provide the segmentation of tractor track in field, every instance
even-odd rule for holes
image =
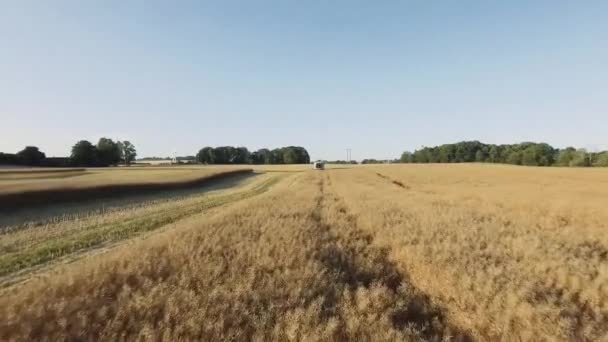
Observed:
[[[353,294],[359,289],[369,289],[379,286],[386,290],[390,297],[390,318],[393,328],[397,330],[412,329],[421,332],[420,337],[426,340],[439,341],[448,338],[458,341],[469,341],[473,339],[462,330],[449,324],[443,309],[433,304],[428,296],[413,286],[407,275],[400,272],[398,268],[389,258],[390,249],[373,245],[373,236],[365,232],[357,226],[357,220],[331,186],[331,180],[328,175],[322,175],[317,184],[319,192],[311,217],[315,223],[315,233],[319,242],[319,249],[315,257],[332,273],[336,275],[339,282]],[[335,315],[340,302],[340,292],[326,298],[323,309]]]
[[[376,171],[376,175],[381,178],[386,180],[397,186],[406,190],[409,190],[410,188],[411,187],[407,185],[401,182],[402,181],[395,180],[381,173],[377,172]]]

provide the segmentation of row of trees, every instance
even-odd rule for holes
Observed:
[[[271,150],[264,148],[251,152],[245,147],[220,146],[222,147],[205,147],[200,150],[196,156],[196,160],[200,163],[205,164],[306,164],[310,163],[310,158],[306,149],[298,146],[291,146],[279,148]]]
[[[0,153],[0,164],[35,166],[40,166],[46,158],[45,153],[41,152],[38,147],[32,146],[28,146],[15,154],[7,153]]]
[[[343,160],[331,160],[329,161],[325,161],[326,164],[337,164],[346,165],[350,164],[355,165],[359,163],[355,160],[349,160],[351,161]]]
[[[397,162],[399,161],[391,160],[386,160],[368,159],[363,159],[361,162],[361,164],[384,164]]]
[[[518,144],[505,144],[501,145],[485,144],[478,141],[465,141],[453,144],[448,144],[432,147],[424,147],[412,153],[406,151],[401,155],[400,162],[407,163],[450,163],[473,162],[504,163],[508,164],[534,166],[608,166],[608,151],[600,152],[589,152],[584,149],[576,149],[572,147],[557,149],[546,143],[538,143],[526,142]]]
[[[22,150],[15,154],[7,153],[0,153],[0,164],[11,165],[63,167],[68,166],[104,166],[117,165],[121,163],[128,165],[134,161],[136,156],[136,150],[133,144],[128,141],[115,141],[105,137],[100,139],[96,146],[86,140],[78,141],[72,148],[70,158],[60,157],[47,158],[45,153],[35,146],[27,146]]]
[[[104,137],[99,139],[97,145],[94,145],[90,142],[86,140],[79,141],[72,147],[70,159],[72,165],[79,166],[106,166],[117,165],[122,162],[126,165],[130,165],[136,159],[136,150],[134,145],[128,141],[115,141]]]

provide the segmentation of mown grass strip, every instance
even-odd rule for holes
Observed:
[[[105,243],[118,241],[133,237],[139,234],[153,230],[208,209],[232,202],[256,196],[266,191],[283,177],[274,177],[248,190],[225,195],[205,197],[199,202],[174,208],[157,213],[124,221],[112,222],[96,226],[73,235],[47,240],[40,244],[24,250],[0,256],[0,276],[5,276],[12,273],[35,266],[84,250],[90,249]]]

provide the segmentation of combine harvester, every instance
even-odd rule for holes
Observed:
[[[325,165],[324,161],[318,160],[312,163],[312,168],[315,170],[324,170],[325,166]]]

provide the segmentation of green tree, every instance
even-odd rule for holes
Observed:
[[[124,141],[120,142],[120,141],[117,143],[120,150],[120,154],[121,158],[125,165],[130,165],[135,159],[137,155],[135,146],[130,142],[128,141]]]
[[[310,158],[308,153],[307,150],[302,147],[298,146],[289,146],[284,148],[285,152],[288,151],[292,151],[295,155],[295,159],[293,163],[296,164],[306,164],[310,163]]]
[[[284,164],[283,153],[283,149],[281,148],[277,148],[272,150],[271,151],[271,164]]]
[[[520,151],[512,151],[507,157],[506,162],[509,164],[517,165],[521,165],[522,163],[522,152]]]
[[[400,158],[400,162],[403,163],[411,163],[412,161],[413,156],[411,152],[407,151],[404,151],[401,156]]]
[[[265,148],[264,148],[257,150],[257,156],[259,165],[260,164],[271,164],[272,160],[272,155],[270,150]]]
[[[232,163],[237,164],[248,164],[251,162],[249,150],[245,147],[238,147],[234,149],[234,157],[232,161]]]
[[[588,153],[583,150],[576,150],[571,147],[560,150],[555,149],[551,145],[544,143],[524,142],[516,144],[495,145],[491,144],[484,144],[478,141],[463,141],[453,144],[446,144],[434,147],[424,147],[413,152],[410,161],[416,163],[433,163],[468,162],[475,161],[482,162],[505,163],[518,165],[545,166],[557,165],[562,166],[590,166],[603,165],[607,157],[602,154],[607,152]]]
[[[559,166],[570,166],[570,162],[575,158],[576,154],[576,149],[573,147],[567,147],[567,148],[559,150],[557,157],[556,164]]]
[[[499,154],[499,149],[496,145],[492,145],[489,151],[489,161],[493,163],[495,163],[499,162],[500,152]]]
[[[532,144],[527,144],[525,148],[522,152],[522,164],[532,166],[548,166],[553,165],[554,161],[554,157],[556,153],[554,149],[549,145],[545,143],[530,143]]]
[[[45,154],[38,149],[40,148],[33,146],[27,146],[21,151],[16,154],[19,163],[30,166],[35,166],[39,165],[42,160],[46,158]]]
[[[4,153],[0,152],[0,164],[9,164],[7,165],[17,164],[19,163],[19,159],[16,154]]]
[[[424,147],[420,150],[416,150],[413,154],[413,155],[412,159],[414,163],[429,163],[430,161],[430,152],[429,148]]]
[[[604,151],[606,152],[601,152],[597,154],[596,158],[593,164],[593,166],[608,167],[608,151]]]
[[[305,148],[298,146],[289,146],[275,149],[271,151],[265,148],[260,149],[252,153],[245,147],[220,146],[215,148],[209,147],[205,147],[199,151],[196,158],[200,163],[217,164],[285,164],[306,164],[310,163],[310,156]]]
[[[235,148],[231,146],[222,146],[214,148],[215,162],[217,164],[232,164],[236,154],[235,152]]]
[[[570,160],[569,166],[578,167],[584,167],[591,166],[590,157],[586,150],[584,149],[580,149],[575,152],[574,156],[571,161]]]
[[[460,145],[457,145],[456,148],[455,152],[455,156],[454,161],[458,163],[466,161],[465,160],[466,156],[466,152],[464,148]]]
[[[538,165],[535,151],[533,148],[528,148],[521,152],[521,163],[522,165],[531,166],[536,166]]]
[[[553,147],[548,144],[544,143],[540,143],[535,146],[537,158],[538,166],[552,166],[555,162],[555,158],[557,151]]]
[[[455,146],[452,144],[445,144],[447,145],[442,145],[438,147],[438,156],[437,161],[441,163],[449,163],[454,161],[455,159]]]
[[[79,141],[72,147],[70,159],[72,164],[78,166],[98,166],[97,157],[97,150],[95,146],[90,142],[86,140]]]
[[[205,147],[200,150],[199,151],[196,156],[197,161],[202,164],[214,164],[215,162],[215,152],[213,148],[211,147]]]
[[[97,149],[97,156],[99,164],[104,166],[111,165],[116,165],[120,162],[121,158],[121,152],[118,144],[111,139],[103,137],[99,139],[96,147]]]
[[[287,148],[283,153],[283,164],[297,164],[298,162],[298,156],[294,149]]]

